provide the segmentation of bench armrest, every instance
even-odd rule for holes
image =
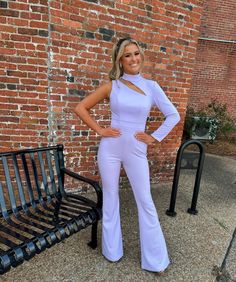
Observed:
[[[74,178],[87,183],[91,185],[95,190],[97,195],[97,207],[100,208],[102,207],[102,190],[98,182],[94,180],[90,179],[80,175],[77,173],[73,172],[68,169],[64,168],[60,169],[66,174]]]

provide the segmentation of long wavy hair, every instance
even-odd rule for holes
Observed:
[[[126,38],[122,38],[113,46],[112,53],[112,61],[113,65],[111,71],[110,69],[109,76],[110,80],[115,80],[120,78],[123,74],[123,68],[120,62],[120,60],[124,52],[125,47],[130,44],[134,44],[138,47],[142,60],[142,66],[144,62],[144,53],[138,42],[130,37],[124,37]]]

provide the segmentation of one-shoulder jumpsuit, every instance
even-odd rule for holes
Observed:
[[[102,137],[98,152],[98,165],[102,181],[103,197],[102,243],[102,253],[109,261],[118,261],[123,255],[122,234],[121,229],[119,205],[119,180],[121,165],[123,165],[132,188],[138,209],[138,214],[140,234],[141,256],[141,268],[151,271],[163,271],[169,264],[168,252],[155,207],[151,196],[150,187],[149,167],[146,155],[147,151],[147,145],[143,142],[137,140],[134,135],[137,131],[145,131],[146,120],[152,106],[155,105],[165,115],[165,122],[155,131],[151,135],[160,142],[167,135],[179,120],[179,115],[176,109],[156,82],[144,78],[140,75],[130,75],[126,74],[122,77],[131,82],[144,92],[144,95],[130,88],[119,80],[112,81],[112,89],[110,95],[110,106],[112,114],[111,119],[111,127],[120,129],[121,135],[118,137]]]

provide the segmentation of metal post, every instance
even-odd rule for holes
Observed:
[[[176,160],[175,170],[171,196],[169,209],[165,213],[169,216],[176,216],[175,207],[177,192],[179,180],[181,165],[182,158],[185,148],[192,144],[196,144],[198,146],[200,153],[195,181],[194,189],[192,199],[192,203],[191,207],[187,211],[191,214],[197,214],[196,205],[197,205],[197,201],[200,185],[201,176],[204,162],[205,152],[203,144],[200,141],[196,140],[188,140],[182,144],[178,150]]]
[[[197,171],[195,180],[194,189],[193,193],[192,200],[191,208],[187,209],[188,213],[193,214],[197,214],[198,212],[196,209],[197,202],[199,190],[200,188],[200,184],[201,176],[203,168],[204,161],[205,155],[204,148],[202,144],[200,145],[202,146],[198,146],[200,151],[200,155],[198,163]]]

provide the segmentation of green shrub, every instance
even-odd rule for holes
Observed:
[[[184,134],[186,139],[191,138],[192,134],[197,130],[201,128],[210,128],[209,135],[212,142],[216,137],[221,138],[229,140],[235,138],[234,135],[236,132],[236,122],[234,118],[232,118],[228,111],[226,103],[221,103],[214,99],[207,106],[196,112],[193,107],[187,107],[185,122],[184,129]],[[198,117],[198,120],[194,119],[194,117]]]

